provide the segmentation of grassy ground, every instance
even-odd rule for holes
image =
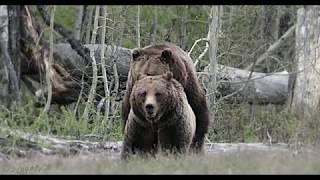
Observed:
[[[305,153],[294,155],[290,153],[278,152],[267,153],[257,152],[241,152],[243,153],[222,154],[208,154],[204,156],[189,156],[182,158],[175,159],[171,157],[159,157],[155,159],[151,159],[147,160],[139,159],[132,160],[128,162],[122,162],[117,159],[108,159],[107,157],[99,155],[86,157],[47,157],[32,159],[22,159],[5,162],[0,162],[0,173],[3,174],[320,174],[320,157],[315,153]]]
[[[294,156],[289,153],[246,152],[229,154],[224,153],[210,154],[203,157],[191,156],[179,159],[160,157],[156,159],[146,160],[136,159],[126,163],[100,155],[64,157],[39,157],[28,159],[13,159],[0,161],[0,174],[31,174],[128,174],[320,174],[320,158],[317,153],[307,153]],[[284,108],[275,109],[271,107],[257,107],[253,110],[248,104],[241,104],[217,106],[215,120],[210,127],[208,138],[213,142],[260,142],[267,141],[271,138],[273,142],[282,142],[300,146],[302,144],[319,144],[320,124],[317,116],[308,120],[302,120],[297,118]],[[120,126],[119,111],[113,112],[111,120],[105,121],[103,116],[92,115],[88,121],[81,118],[81,114],[74,113],[72,108],[63,108],[57,111],[53,110],[39,118],[42,109],[37,109],[33,107],[34,100],[30,97],[25,104],[14,112],[4,108],[0,108],[0,127],[15,129],[23,132],[38,133],[62,137],[70,137],[80,139],[85,139],[86,135],[94,135],[100,138],[94,141],[121,141],[123,136]],[[22,150],[30,148],[35,150],[38,144],[29,144],[4,134],[0,133],[0,154],[10,154],[17,147]]]

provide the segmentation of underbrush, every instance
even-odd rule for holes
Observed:
[[[214,142],[236,143],[237,142],[251,143],[256,142],[275,143],[279,142],[297,145],[298,144],[319,144],[320,134],[320,122],[316,116],[309,119],[299,119],[287,108],[283,106],[269,105],[261,106],[244,103],[240,104],[222,104],[215,106],[215,117],[211,120],[209,130],[208,136],[209,141]],[[24,132],[35,133],[75,139],[86,139],[94,137],[98,141],[121,141],[123,138],[120,125],[120,114],[119,109],[111,113],[108,119],[105,119],[103,115],[98,115],[92,108],[91,114],[88,120],[82,119],[82,112],[80,104],[78,113],[75,113],[73,108],[69,107],[62,107],[56,108],[54,105],[49,112],[42,115],[43,108],[34,108],[34,99],[28,98],[25,104],[15,110],[14,112],[2,107],[0,110],[0,127],[19,130]]]

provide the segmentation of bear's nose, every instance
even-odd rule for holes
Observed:
[[[154,106],[151,104],[147,104],[146,106],[146,110],[148,114],[153,114]]]

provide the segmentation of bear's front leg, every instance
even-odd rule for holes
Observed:
[[[155,133],[150,130],[152,129],[144,127],[133,121],[128,120],[125,131],[125,135],[122,148],[121,155],[121,159],[126,160],[131,157],[131,156],[136,155],[140,157],[148,157],[146,156],[151,155],[153,156],[156,151],[157,147],[156,142],[157,144],[157,140],[155,137]]]
[[[159,132],[159,140],[161,151],[165,153],[165,154],[168,153],[176,155],[180,154],[181,155],[186,154],[189,150],[190,145],[192,140],[192,136],[189,132],[184,129],[184,126],[179,125],[175,126],[167,127]]]

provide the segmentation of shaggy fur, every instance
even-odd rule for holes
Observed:
[[[209,114],[207,102],[204,91],[200,84],[196,75],[196,71],[191,58],[187,54],[187,53],[173,43],[163,43],[145,47],[143,48],[134,50],[132,54],[132,58],[127,84],[127,90],[122,103],[122,110],[121,114],[122,120],[122,127],[124,131],[131,107],[129,102],[132,88],[137,80],[138,74],[143,74],[152,76],[164,74],[169,71],[173,73],[173,77],[182,85],[186,94],[188,101],[196,116],[196,131],[191,148],[196,152],[203,152],[205,135],[208,131],[209,121]]]
[[[183,88],[179,82],[172,78],[172,73],[170,72],[163,75],[153,76],[148,76],[142,75],[133,87],[130,102],[131,108],[125,128],[125,136],[121,156],[122,159],[127,159],[130,155],[135,154],[143,156],[153,156],[157,153],[159,149],[163,152],[184,154],[188,152],[194,136],[196,127],[195,116],[188,102]]]

